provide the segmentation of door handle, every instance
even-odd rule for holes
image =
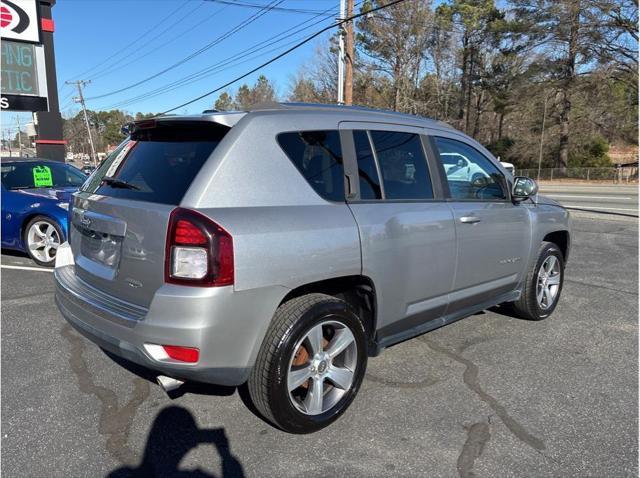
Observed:
[[[482,220],[478,217],[476,216],[462,216],[464,217],[460,217],[460,222],[466,224],[471,224],[480,222]]]

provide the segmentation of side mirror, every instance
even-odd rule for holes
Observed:
[[[538,193],[538,186],[535,180],[527,177],[518,176],[514,178],[514,182],[512,192],[512,197],[514,201],[522,201],[534,196]]]

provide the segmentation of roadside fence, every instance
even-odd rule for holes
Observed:
[[[589,182],[622,183],[637,183],[639,178],[639,172],[638,167],[624,167],[622,168],[608,167],[606,168],[567,168],[563,170],[559,168],[545,168],[541,169],[538,177],[538,169],[516,169],[516,175],[530,177],[539,181],[566,181]]]

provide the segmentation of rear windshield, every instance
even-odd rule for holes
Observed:
[[[175,205],[179,204],[200,169],[230,128],[213,123],[193,122],[164,122],[150,128],[137,130],[105,159],[81,190],[106,196],[150,202]]]
[[[3,163],[1,166],[1,180],[4,187],[10,190],[40,188],[51,188],[78,187],[83,184],[87,177],[79,170],[67,164],[44,161],[26,161],[24,162],[15,162]]]

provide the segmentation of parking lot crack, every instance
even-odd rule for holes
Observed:
[[[545,445],[543,441],[529,433],[519,422],[509,415],[505,407],[498,402],[498,400],[488,393],[481,387],[478,376],[479,370],[477,366],[470,360],[457,353],[453,352],[442,346],[424,337],[420,338],[433,350],[440,353],[465,366],[465,370],[463,374],[463,380],[466,386],[471,390],[484,402],[491,408],[515,437],[537,451],[541,451],[545,449]]]
[[[565,282],[596,288],[617,292],[634,296],[638,296],[637,292],[616,288],[605,286],[600,284],[596,284],[565,278]]]
[[[415,382],[406,382],[390,380],[374,375],[370,373],[366,373],[366,379],[376,383],[384,385],[392,388],[407,389],[419,389],[426,388],[435,384],[441,381],[441,379],[431,377],[427,377],[426,379]]]
[[[467,437],[457,461],[457,468],[460,478],[474,478],[473,466],[475,462],[482,454],[486,445],[489,441],[491,436],[490,431],[490,425],[486,422],[480,422],[464,428],[467,430]]]
[[[123,464],[133,464],[139,462],[139,457],[127,444],[131,424],[138,408],[150,394],[149,382],[140,378],[133,379],[134,389],[131,397],[122,408],[118,407],[117,394],[111,389],[95,384],[83,355],[85,345],[82,337],[75,333],[69,324],[65,324],[60,333],[69,343],[71,347],[71,354],[69,361],[71,368],[77,379],[79,388],[82,393],[95,396],[101,404],[98,432],[107,438],[106,445],[108,453]]]

